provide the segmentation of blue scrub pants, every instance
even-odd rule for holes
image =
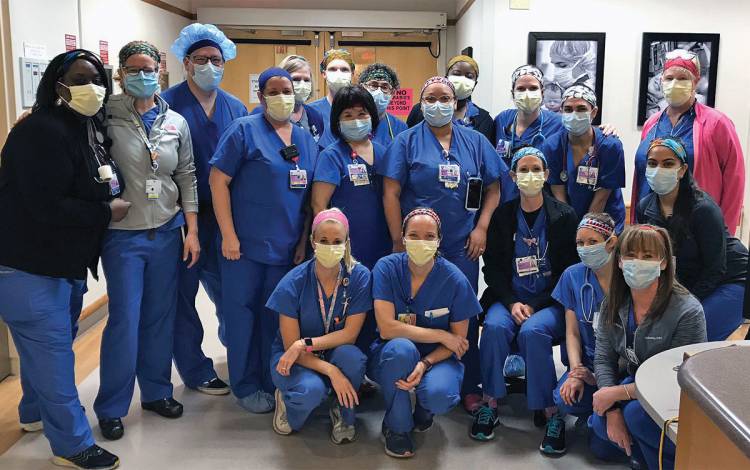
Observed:
[[[642,464],[646,464],[648,469],[655,470],[659,468],[659,444],[661,433],[661,427],[653,421],[637,400],[631,400],[624,405],[622,411],[626,425],[632,439],[631,451],[634,458]],[[626,455],[623,449],[609,440],[607,432],[607,421],[606,416],[600,416],[593,413],[589,418],[588,424],[590,429],[589,443],[591,451],[597,457],[606,461],[616,461],[623,460]],[[666,436],[663,454],[663,469],[674,469],[675,453],[676,449],[674,443]],[[634,377],[628,377],[620,383],[624,384],[632,383]]]
[[[481,393],[480,386],[481,380],[479,350],[478,348],[479,340],[479,318],[475,316],[469,319],[469,325],[467,333],[467,340],[469,343],[469,348],[461,360],[465,368],[465,372],[460,395],[465,396],[469,394],[477,394]],[[459,269],[468,279],[475,293],[478,293],[479,266],[479,262],[470,260],[463,249],[459,252],[450,256],[445,255],[446,259],[456,265]]]
[[[99,420],[126,417],[131,403],[136,376],[140,387],[142,403],[173,397],[173,388],[171,382],[172,354],[179,267],[181,260],[181,228],[162,230],[108,230],[104,238],[102,254],[102,263],[106,277],[109,300],[109,317],[102,336],[100,370],[100,389],[94,404],[94,410]]]
[[[328,390],[331,386],[328,378],[314,371],[297,364],[293,365],[289,376],[282,376],[275,370],[284,351],[277,351],[273,356],[270,365],[273,383],[281,391],[286,407],[288,421],[292,429],[296,431],[300,430],[310,415],[327,397]],[[347,344],[335,348],[325,353],[325,360],[337,367],[350,382],[355,391],[359,388],[364,377],[367,359],[364,353],[356,346]],[[347,425],[353,425],[355,421],[355,410],[341,406],[342,418]]]
[[[584,383],[584,389],[582,398],[578,402],[568,406],[562,399],[560,395],[560,389],[567,379],[570,371],[566,371],[560,379],[553,393],[553,401],[558,410],[561,415],[572,415],[578,417],[587,417],[593,413],[593,395],[597,388],[597,387]]]
[[[374,379],[380,386],[384,396],[386,406],[384,425],[395,433],[407,433],[412,431],[414,424],[409,392],[397,388],[395,384],[398,380],[407,378],[421,358],[420,352],[412,341],[404,338],[395,338],[375,348],[369,362],[368,376]],[[459,361],[452,357],[434,365],[425,375],[415,389],[418,404],[430,414],[446,414],[460,402],[460,388],[463,377],[464,367]]]
[[[81,290],[79,285],[84,282],[40,276],[0,266],[0,316],[8,326],[19,355],[24,398],[19,406],[19,412],[22,422],[32,422],[41,419],[44,425],[44,434],[48,438],[53,454],[57,456],[68,457],[81,452],[94,444],[92,433],[79,399],[75,383],[71,315],[76,308],[74,304]]]
[[[185,385],[190,388],[196,388],[200,385],[217,377],[212,360],[203,354],[202,347],[204,331],[195,303],[196,297],[200,283],[215,306],[219,324],[219,338],[226,347],[221,300],[221,281],[218,260],[221,248],[217,244],[218,227],[213,212],[199,216],[199,236],[201,247],[201,255],[197,264],[190,269],[186,269],[189,263],[181,262],[178,300],[176,312],[173,355],[175,365]]]
[[[272,394],[275,389],[270,372],[271,348],[278,329],[278,314],[266,308],[265,304],[280,280],[287,272],[290,267],[263,264],[242,256],[238,261],[231,261],[221,256],[220,263],[221,268],[223,309],[226,335],[229,378],[232,391],[237,398],[241,399],[261,390]]]
[[[503,398],[507,394],[503,370],[505,361],[515,342],[521,355],[525,359],[526,365],[527,398],[528,408],[534,410],[541,410],[554,405],[553,392],[557,384],[557,379],[552,350],[554,342],[565,337],[565,323],[562,309],[556,306],[543,309],[535,313],[519,327],[514,321],[509,311],[500,303],[495,303],[489,309],[486,316],[480,344],[480,358],[483,389],[484,393],[494,398]]]
[[[723,341],[739,327],[743,320],[743,305],[745,288],[743,284],[732,283],[720,285],[709,295],[701,301],[704,311],[706,322],[708,341]]]

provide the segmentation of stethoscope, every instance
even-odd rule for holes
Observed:
[[[598,149],[602,143],[596,141],[596,134],[594,134],[594,141],[588,152],[582,159],[579,165],[584,164],[589,167],[595,166],[598,170],[600,162],[598,156]],[[567,183],[569,176],[567,170],[567,151],[569,144],[569,140],[566,132],[564,136],[565,165],[560,174],[560,179],[563,183]],[[577,183],[587,187],[592,191],[596,191],[599,189],[598,184],[598,177],[597,182],[593,185]],[[607,139],[604,136],[602,140]],[[575,169],[579,167],[574,165]]]
[[[529,141],[530,145],[534,146],[537,139],[541,139],[538,144],[543,144],[546,140],[546,138],[542,131],[543,131],[544,121],[544,114],[543,110],[540,110],[540,123],[539,128],[536,133]],[[513,123],[511,127],[511,137],[509,149],[510,153],[505,153],[511,156],[515,151],[515,146],[517,119],[517,113],[514,118]]]
[[[594,313],[595,293],[594,286],[589,281],[589,276],[591,272],[591,269],[587,267],[585,271],[584,280],[585,281],[580,288],[579,294],[580,294],[581,313],[585,322],[593,325],[594,319]],[[590,296],[589,309],[586,308],[585,295],[587,287],[591,291]]]

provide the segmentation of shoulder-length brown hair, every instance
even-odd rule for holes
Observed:
[[[619,314],[620,309],[631,301],[631,293],[619,264],[623,253],[646,251],[657,253],[666,263],[666,268],[661,271],[656,296],[649,310],[648,316],[653,319],[658,319],[665,312],[673,293],[684,294],[688,292],[675,278],[675,267],[672,246],[668,232],[664,228],[647,225],[633,225],[626,228],[620,236],[614,251],[614,260],[609,292],[603,306],[603,321],[605,325],[613,325]]]

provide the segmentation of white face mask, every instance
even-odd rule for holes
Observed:
[[[292,82],[295,95],[295,101],[297,104],[301,104],[305,102],[309,97],[311,93],[312,88],[312,84],[310,81],[296,80]]]
[[[527,196],[535,196],[541,192],[545,182],[545,175],[543,171],[533,172],[517,173],[516,178],[516,183],[520,192]]]
[[[326,79],[328,86],[331,90],[334,95],[341,89],[351,84],[352,72],[332,71],[326,71]]]
[[[447,78],[454,86],[456,94],[456,99],[461,100],[466,99],[470,97],[476,84],[476,81],[466,77],[462,76],[451,75]]]
[[[70,101],[66,101],[61,97],[68,107],[81,115],[90,117],[94,115],[101,109],[106,93],[106,88],[91,83],[84,85],[72,86],[68,86],[60,82],[57,83],[69,90],[71,97]]]
[[[266,108],[269,116],[276,121],[288,121],[294,109],[295,99],[295,95],[278,94],[273,96],[264,96],[266,104]]]
[[[542,101],[542,90],[536,90],[532,91],[514,91],[514,102],[518,110],[528,114],[534,113],[536,111],[540,108]]]

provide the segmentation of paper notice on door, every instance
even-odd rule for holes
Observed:
[[[259,90],[259,78],[260,74],[249,74],[249,103],[260,103],[260,101],[257,94]]]
[[[47,50],[46,45],[42,44],[33,44],[25,42],[23,43],[24,51],[24,56],[25,58],[41,60],[47,60]]]

